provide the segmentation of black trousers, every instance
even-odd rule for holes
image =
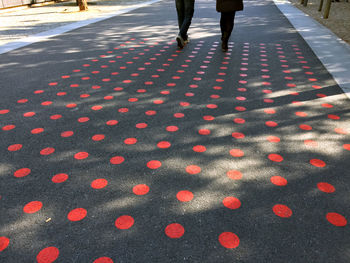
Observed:
[[[187,38],[187,32],[190,26],[194,12],[194,8],[195,0],[175,0],[176,7],[178,19],[179,33],[185,41]]]
[[[234,27],[234,25],[235,11],[231,12],[227,12],[229,13],[223,12],[221,12],[220,25],[222,37],[223,42],[224,41],[228,41]]]

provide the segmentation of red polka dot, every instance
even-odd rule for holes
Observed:
[[[335,187],[332,185],[328,183],[324,182],[321,182],[317,184],[318,189],[323,192],[327,193],[331,193],[335,192]]]
[[[186,102],[180,102],[179,105],[185,107],[186,107],[190,106],[190,103]]]
[[[233,134],[232,132],[232,137],[238,139],[242,139],[246,136],[242,133],[238,132],[234,132]]]
[[[160,141],[159,143],[158,141],[157,147],[163,149],[169,148],[171,145],[171,143],[167,141]]]
[[[149,191],[149,186],[148,186],[145,184],[140,184],[133,187],[133,193],[136,195],[144,195],[148,193]]]
[[[92,181],[91,186],[92,188],[97,189],[101,189],[107,186],[108,182],[106,179],[100,178],[98,179],[94,179],[96,180]]]
[[[267,139],[268,141],[276,143],[280,142],[280,138],[276,136],[268,136]]]
[[[183,118],[184,116],[184,114],[182,113],[175,113],[173,116],[176,118]]]
[[[156,169],[160,168],[162,164],[161,163],[160,161],[156,160],[152,160],[147,163],[147,167],[151,169]]]
[[[156,115],[157,112],[153,110],[148,110],[150,111],[146,111],[145,114],[149,116],[150,116]]]
[[[277,112],[273,109],[264,109],[264,112],[267,114],[274,114]]]
[[[193,174],[197,174],[201,172],[201,168],[199,166],[195,165],[190,165],[186,167],[186,172],[193,175]]]
[[[38,263],[51,263],[55,261],[58,257],[59,256],[59,252],[58,248],[54,247],[48,247],[46,248],[45,248],[39,252],[36,258],[37,262]]]
[[[51,116],[50,115],[50,119],[54,120],[58,120],[58,119],[62,118],[62,115],[58,114],[56,114]]]
[[[27,168],[24,168],[20,169],[14,172],[14,176],[18,178],[24,177],[30,174],[31,173],[31,169]]]
[[[167,126],[166,129],[168,132],[174,132],[178,131],[179,128],[176,126]]]
[[[271,127],[275,127],[279,125],[275,122],[273,121],[268,121],[264,123],[267,125],[265,126]]]
[[[159,104],[157,105],[162,104],[165,102],[162,100],[154,100],[153,103],[155,104]]]
[[[93,261],[93,263],[114,263],[112,259],[108,257],[100,257]]]
[[[340,118],[338,115],[330,114],[329,113],[328,118],[334,120],[339,120]]]
[[[211,133],[212,132],[208,129],[202,129],[198,130],[198,133],[201,135],[210,135]]]
[[[38,201],[34,201],[30,202],[24,206],[23,211],[23,212],[31,214],[34,213],[38,212],[42,207],[43,206],[42,202]]]
[[[312,127],[310,125],[302,124],[298,126],[300,127],[299,128],[303,130],[312,130]]]
[[[27,112],[22,115],[25,117],[32,117],[36,115],[36,113],[34,112]]]
[[[245,123],[245,119],[241,118],[235,118],[233,121],[238,124],[244,124]]]
[[[72,104],[67,104],[66,107],[69,108],[74,108],[78,105],[74,103],[70,103]]]
[[[22,144],[14,144],[9,146],[8,147],[8,151],[16,151],[20,150],[23,146]]]
[[[22,104],[28,102],[28,99],[21,99],[17,101],[17,103],[21,103]]]
[[[122,113],[126,113],[130,111],[129,110],[128,108],[122,108],[118,109],[118,112]]]
[[[78,122],[83,123],[87,122],[91,119],[87,117],[82,117],[78,119]]]
[[[226,174],[230,179],[234,180],[238,180],[242,179],[243,176],[241,172],[237,170],[229,170]]]
[[[350,144],[344,144],[343,147],[344,149],[350,151]]]
[[[239,246],[240,241],[239,237],[235,234],[231,232],[224,232],[220,234],[218,239],[219,239],[220,244],[224,247],[230,249],[235,248]]]
[[[230,155],[234,157],[242,157],[244,156],[244,152],[242,150],[238,149],[231,149],[230,151]]]
[[[173,224],[169,224],[165,229],[165,234],[170,238],[175,238],[173,239],[180,238],[184,235],[185,231],[184,227],[180,224],[176,223],[171,223]]]
[[[60,183],[64,182],[68,179],[68,175],[64,173],[61,173],[54,175],[51,180],[52,180],[53,183]]]
[[[43,132],[45,130],[42,128],[36,128],[30,131],[32,132],[30,133],[35,134],[39,134]]]
[[[187,190],[182,190],[184,191],[179,191],[176,196],[179,201],[184,202],[188,202],[192,200],[193,198],[193,193]]]
[[[116,120],[110,120],[105,123],[109,126],[113,126],[118,124],[118,121]]]
[[[8,109],[2,109],[4,110],[0,110],[0,114],[6,114],[10,112]]]
[[[94,105],[96,106],[92,106],[91,109],[97,111],[97,110],[101,110],[103,107],[100,105]]]
[[[326,165],[327,164],[323,161],[319,159],[311,159],[310,162],[311,165],[318,167],[325,167]]]
[[[135,138],[128,138],[124,140],[124,143],[128,145],[132,145],[137,143],[137,139]]]
[[[210,109],[215,109],[219,107],[215,104],[208,104],[206,107]]]
[[[206,147],[202,145],[197,145],[193,147],[193,151],[198,152],[205,152],[206,151]]]
[[[10,242],[10,239],[4,236],[1,236],[0,239],[0,252],[4,251],[8,246]]]
[[[42,102],[41,105],[46,106],[48,106],[52,104],[52,101],[44,101],[46,102]]]
[[[307,113],[303,112],[295,112],[295,115],[301,117],[306,117],[309,115]]]
[[[125,161],[124,157],[120,156],[115,156],[111,158],[110,161],[111,164],[117,164],[115,165],[123,163]]]
[[[142,129],[147,127],[149,125],[146,123],[138,123],[137,125],[136,123],[136,128]]]
[[[16,126],[11,124],[9,125],[3,126],[2,129],[4,131],[9,131],[14,129],[15,127],[16,129]]]
[[[203,116],[203,119],[207,121],[211,121],[215,119],[215,117],[210,115],[205,115],[207,116]]]
[[[124,215],[117,218],[117,220],[115,222],[115,226],[119,229],[128,229],[133,226],[134,222],[134,218],[128,215]]]
[[[97,135],[93,135],[92,138],[93,141],[100,141],[105,139],[105,135],[101,134],[95,134]]]
[[[224,198],[223,202],[224,206],[230,209],[238,209],[241,205],[241,203],[239,199],[234,197],[228,197]]]
[[[325,103],[321,105],[322,107],[327,108],[333,108],[333,105],[331,104]]]
[[[84,152],[79,152],[75,154],[74,157],[74,158],[78,160],[82,160],[88,158],[89,154],[90,153]]]
[[[42,155],[49,155],[55,152],[55,149],[51,147],[48,147],[43,149],[40,151],[41,156]]]
[[[345,217],[342,215],[341,214],[332,212],[333,213],[327,213],[326,218],[330,223],[336,226],[342,227],[347,225],[347,221]]]
[[[271,161],[278,162],[282,162],[284,160],[282,156],[278,154],[269,154],[268,157]]]
[[[335,128],[334,131],[339,134],[346,135],[348,132],[342,128]]]
[[[283,186],[287,185],[288,181],[284,178],[280,176],[272,176],[270,179],[272,184],[279,186]]]
[[[67,218],[71,221],[79,221],[85,218],[87,214],[87,210],[83,208],[77,208],[72,210],[68,213]]]
[[[65,131],[61,133],[61,137],[70,137],[75,133],[72,131]]]
[[[292,210],[288,207],[285,205],[280,204],[276,204],[273,208],[273,212],[278,216],[283,218],[287,218],[292,216]]]

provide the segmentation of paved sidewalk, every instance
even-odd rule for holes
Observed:
[[[238,13],[228,54],[220,52],[219,17],[213,1],[197,0],[194,20],[190,30],[191,43],[179,51],[173,38],[177,32],[175,8],[172,1],[165,0],[16,49],[0,55],[0,157],[0,262],[248,262],[349,262],[350,230],[349,226],[350,178],[350,104],[348,98],[309,46],[271,0],[245,1],[245,11]]]

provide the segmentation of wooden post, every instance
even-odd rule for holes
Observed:
[[[320,12],[322,9],[324,0],[320,0],[320,2],[318,10]]]
[[[331,6],[331,0],[327,0],[324,12],[323,18],[326,19],[329,17],[329,14]]]

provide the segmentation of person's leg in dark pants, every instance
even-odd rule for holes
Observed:
[[[181,49],[183,47],[188,38],[187,32],[190,26],[194,12],[194,6],[195,0],[175,0],[176,2],[176,7],[178,16],[179,34],[177,38],[178,45]]]
[[[222,37],[221,36],[222,44],[222,49],[223,51],[227,51],[228,49],[228,41],[231,35],[234,25],[235,12],[236,11],[227,13],[223,12],[221,13],[220,24],[221,31]]]

